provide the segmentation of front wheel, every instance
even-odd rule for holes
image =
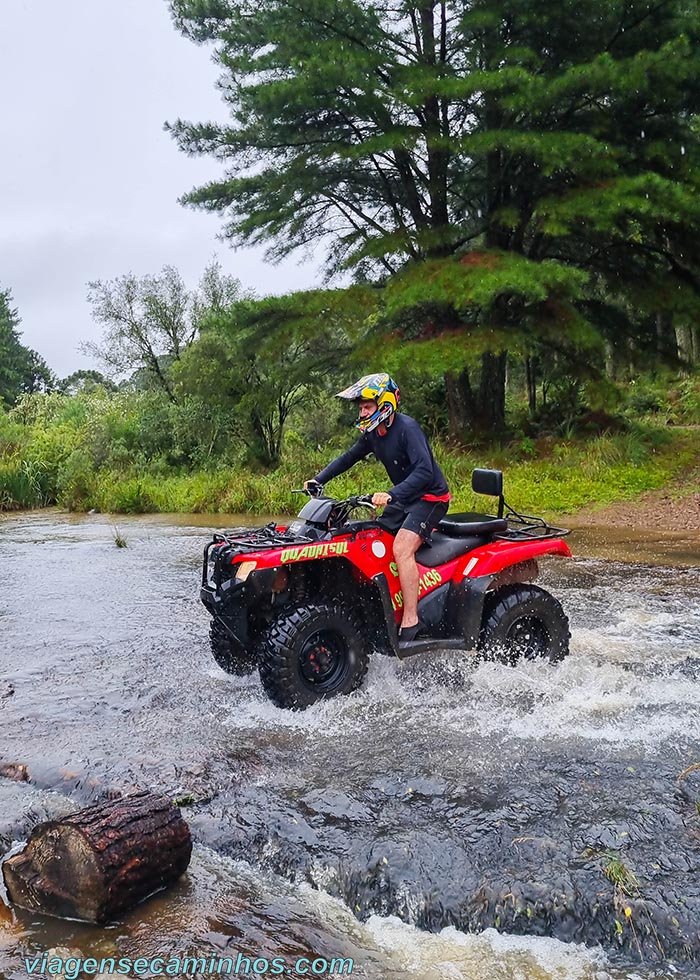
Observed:
[[[560,662],[569,652],[570,633],[568,619],[559,601],[550,594],[537,586],[524,584],[513,584],[497,590],[487,605],[480,633],[479,648],[485,658],[513,665],[520,659],[532,660],[543,658],[553,663]]]
[[[335,695],[348,694],[360,687],[368,668],[369,655],[363,638],[362,622],[349,608],[338,603],[316,603],[301,606],[279,616],[263,637],[259,667],[262,684],[269,698],[279,707],[303,710],[318,701]]]

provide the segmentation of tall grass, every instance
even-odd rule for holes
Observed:
[[[45,507],[54,501],[53,475],[48,466],[38,461],[15,458],[0,461],[0,510],[12,510]]]
[[[618,435],[607,435],[589,440],[542,444],[535,457],[522,458],[517,446],[476,452],[436,446],[435,450],[453,494],[452,510],[489,509],[489,502],[471,492],[471,473],[475,466],[504,469],[507,501],[517,509],[527,512],[567,513],[586,506],[632,498],[666,484],[697,459],[700,434],[649,430]],[[257,473],[242,467],[170,475],[100,471],[95,474],[93,487],[81,501],[81,508],[116,513],[173,512],[285,514],[297,512],[303,499],[291,492],[323,467],[335,453],[303,451],[297,447],[273,473]],[[382,466],[374,461],[363,461],[331,483],[328,489],[336,498],[388,488],[388,480]]]

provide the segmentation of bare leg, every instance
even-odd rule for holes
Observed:
[[[420,536],[414,532],[402,528],[397,532],[394,542],[393,552],[396,563],[403,596],[403,611],[401,627],[406,628],[416,625],[418,621],[417,609],[419,580],[419,574],[415,558],[415,553],[423,542]]]

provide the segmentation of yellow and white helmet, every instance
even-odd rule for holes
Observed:
[[[370,417],[362,419],[360,417],[354,425],[363,432],[370,432],[382,423],[386,423],[398,409],[400,398],[400,391],[398,386],[386,372],[364,376],[352,385],[337,394],[338,397],[353,401],[368,400],[373,400],[377,402],[377,409]]]

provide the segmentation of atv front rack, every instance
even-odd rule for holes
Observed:
[[[221,549],[226,552],[228,562],[232,552],[228,550],[232,548],[237,556],[272,548],[309,543],[311,539],[304,535],[286,530],[279,530],[276,524],[273,522],[262,527],[254,528],[238,527],[226,533],[216,532],[204,548],[202,579],[202,588],[206,589],[213,585],[218,590],[222,584]]]
[[[214,533],[211,544],[216,545],[225,543],[236,548],[237,552],[244,553],[257,551],[267,548],[281,547],[285,545],[310,543],[311,539],[304,535],[291,532],[287,529],[283,531],[279,530],[275,522],[258,528],[249,528],[243,527],[235,528],[226,533]]]

